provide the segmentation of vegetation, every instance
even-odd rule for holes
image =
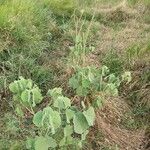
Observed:
[[[131,150],[138,149],[149,150],[150,94],[150,67],[150,18],[149,14],[150,10],[150,4],[149,0],[97,0],[93,1],[87,0],[19,0],[1,0],[0,3],[0,103],[0,150],[41,150],[58,149],[63,150],[72,149],[77,150],[81,149],[120,150],[128,149]]]

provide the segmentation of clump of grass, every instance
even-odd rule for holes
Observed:
[[[124,69],[124,60],[122,56],[118,54],[115,50],[110,50],[110,51],[105,54],[105,55],[102,59],[102,63],[107,66],[109,67],[107,68],[109,68],[111,73],[120,74]]]
[[[26,52],[30,50],[31,48],[37,50],[40,48],[36,48],[37,43],[42,43],[47,42],[43,40],[44,35],[51,31],[53,27],[54,23],[53,19],[51,18],[51,14],[48,8],[44,8],[44,4],[36,1],[26,0],[28,1],[18,0],[9,0],[0,5],[0,13],[1,11],[0,18],[0,28],[9,31],[9,33],[12,37],[12,41],[19,46],[23,47],[27,47],[28,50]],[[2,33],[0,34],[4,34],[6,33]]]

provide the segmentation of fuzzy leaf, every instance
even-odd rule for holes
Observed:
[[[41,127],[42,123],[43,112],[41,111],[40,111],[36,113],[33,118],[33,122],[37,127]]]
[[[27,103],[31,104],[31,98],[30,91],[28,90],[26,90],[22,92],[21,97],[21,98],[24,104],[25,103],[26,104]]]
[[[95,119],[95,115],[94,108],[93,107],[89,107],[88,110],[84,111],[83,113],[87,121],[89,126],[93,126],[94,124]]]
[[[81,136],[81,140],[83,141],[86,140],[86,137],[89,132],[87,129]]]
[[[9,87],[10,91],[14,93],[18,93],[19,91],[19,90],[18,86],[17,81],[15,81],[9,85]]]
[[[66,109],[71,106],[71,102],[69,98],[63,96],[59,96],[55,101],[54,99],[54,107],[61,109]]]
[[[73,88],[74,89],[76,89],[78,86],[78,81],[75,77],[74,75],[73,77],[69,79],[69,86]]]
[[[33,105],[34,103],[37,104],[41,102],[43,98],[40,90],[38,87],[36,87],[32,89],[32,99]],[[34,105],[33,106],[34,108]]]
[[[89,127],[88,123],[84,115],[80,112],[79,112],[74,116],[73,121],[74,127],[74,131],[79,134],[81,134],[85,132]]]
[[[57,97],[62,95],[62,88],[53,88],[55,89],[48,90],[47,95],[52,97],[54,99],[59,98]]]
[[[67,123],[70,123],[70,120],[74,118],[73,117],[75,113],[74,111],[70,109],[66,109],[66,110],[65,114],[66,112]]]
[[[64,129],[64,136],[66,137],[71,136],[71,135],[73,132],[73,127],[69,125],[67,125]]]
[[[57,145],[56,141],[51,137],[47,137],[39,136],[41,137],[36,137],[35,142],[35,150],[48,150],[48,148],[49,148],[52,147],[50,148],[55,148]]]

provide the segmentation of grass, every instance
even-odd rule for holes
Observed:
[[[98,69],[102,65],[106,65],[110,70],[110,72],[119,75],[126,71],[131,71],[133,78],[132,82],[124,86],[122,85],[119,91],[120,95],[130,108],[130,112],[127,112],[118,127],[123,128],[129,132],[135,131],[140,129],[144,130],[145,126],[148,126],[149,117],[148,116],[150,108],[149,101],[149,86],[150,78],[149,74],[150,54],[150,43],[149,39],[150,35],[150,19],[149,15],[150,9],[150,0],[127,0],[128,5],[125,7],[125,11],[116,10],[112,9],[120,4],[120,0],[99,0],[95,1],[85,0],[76,1],[70,0],[57,0],[33,0],[1,0],[0,3],[0,86],[0,107],[1,111],[0,128],[0,148],[5,149],[18,150],[25,146],[25,139],[30,134],[35,134],[33,127],[29,130],[24,127],[25,123],[28,127],[28,122],[24,123],[23,124],[21,119],[16,122],[16,114],[14,114],[12,104],[12,97],[8,88],[9,83],[22,76],[26,78],[30,78],[43,90],[42,93],[46,94],[46,90],[59,86],[64,88],[65,94],[73,100],[75,104],[79,105],[78,101],[82,98],[74,97],[73,92],[68,86],[68,81],[70,77],[75,72],[77,67],[86,66],[92,66],[94,63]],[[109,141],[104,141],[104,139],[110,138],[102,134],[97,122],[94,128],[98,131],[96,135],[92,137],[95,142],[86,141],[85,148],[91,147],[95,144],[101,147],[102,150],[116,150],[123,145],[115,146],[120,142],[117,141],[114,143],[113,139]],[[127,36],[122,42],[122,39],[117,39],[117,42],[123,47],[121,50],[117,47],[111,46],[109,41],[116,38],[114,35],[123,34],[122,30],[130,31],[133,28],[130,28],[132,19],[136,22],[135,32],[139,31],[138,25],[141,25],[144,29],[145,38],[139,40],[140,37],[136,37],[135,42],[133,39],[133,35]],[[144,12],[128,18],[128,9],[138,10],[141,5],[145,8]],[[44,102],[40,104],[38,109],[43,108],[47,102],[45,97]],[[129,45],[126,41],[129,37],[133,42]],[[110,7],[111,11],[99,12],[99,10],[109,9]],[[105,106],[103,111],[109,112]],[[110,120],[106,115],[106,121]],[[107,44],[109,44],[109,49],[107,49]],[[113,36],[109,32],[113,32]],[[99,42],[103,39],[103,43]],[[111,97],[111,101],[113,101],[113,97]],[[18,138],[22,140],[17,141]]]

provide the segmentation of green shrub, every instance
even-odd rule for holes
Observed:
[[[79,68],[78,69],[74,75],[69,79],[69,83],[70,87],[71,87],[75,90],[77,95],[82,96],[87,96],[90,94],[94,93],[94,94],[98,92],[102,92],[113,95],[118,95],[118,87],[120,86],[121,82],[125,81],[130,82],[131,80],[131,73],[129,72],[125,72],[122,76],[122,77],[117,76],[114,74],[110,73],[110,71],[107,66],[102,66],[101,70],[93,67],[89,67]]]

